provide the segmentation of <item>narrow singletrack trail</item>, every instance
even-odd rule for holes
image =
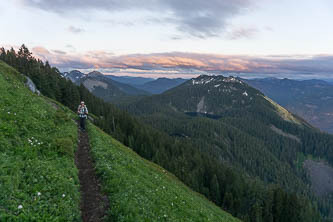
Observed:
[[[107,196],[102,194],[99,182],[95,173],[94,164],[91,157],[89,140],[87,132],[79,130],[79,135],[78,148],[75,155],[75,162],[77,167],[79,171],[79,176],[81,197],[81,201],[80,205],[82,218],[83,222],[98,222],[103,220],[106,215],[108,207],[108,200]]]

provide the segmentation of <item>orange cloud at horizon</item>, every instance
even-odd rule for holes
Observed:
[[[170,69],[171,68],[202,70],[200,71],[215,72],[258,72],[269,73],[282,71],[291,72],[299,70],[303,71],[309,69],[322,71],[322,69],[313,65],[316,58],[319,62],[325,62],[325,66],[328,71],[333,70],[333,62],[329,62],[333,55],[317,56],[309,57],[305,55],[303,60],[300,55],[294,56],[278,56],[274,57],[270,56],[264,57],[225,55],[190,53],[175,52],[147,54],[134,54],[117,56],[112,53],[103,51],[92,51],[81,54],[69,54],[65,52],[61,53],[57,50],[48,50],[43,47],[34,47],[32,50],[35,56],[43,60],[48,60],[51,64],[61,68],[84,69],[110,69],[114,68],[123,69],[132,69],[151,70],[163,68]]]

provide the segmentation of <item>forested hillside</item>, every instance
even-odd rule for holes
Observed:
[[[150,125],[165,132],[181,141],[191,141],[203,152],[216,157],[218,161],[229,165],[253,177],[257,177],[265,184],[278,184],[286,190],[314,198],[313,190],[309,189],[311,185],[307,170],[303,166],[303,161],[311,156],[322,159],[333,165],[333,136],[320,132],[298,117],[292,114],[268,98],[259,91],[251,87],[239,79],[231,77],[215,76],[200,76],[162,94],[145,98],[133,104],[129,105],[126,109]],[[319,201],[322,211],[326,214],[332,210],[331,200],[323,198]]]
[[[139,96],[149,95],[150,93],[140,89],[138,89],[128,84],[118,82],[107,76],[105,76],[101,73],[97,71],[94,71],[87,74],[84,74],[76,70],[74,70],[68,73],[61,73],[61,75],[70,80],[77,85],[83,85],[94,95],[108,102],[115,101],[121,98],[127,99],[132,97]]]
[[[269,175],[271,168],[279,168],[279,161],[286,160],[282,167],[295,167],[290,163],[293,159],[285,155],[279,156],[281,148],[268,151],[266,141],[251,135],[251,129],[247,129],[244,123],[230,117],[226,119],[222,126],[216,126],[217,132],[226,137],[215,146],[234,147],[228,155],[216,155],[215,149],[206,148],[199,136],[191,129],[198,129],[203,126],[200,122],[214,121],[205,117],[199,117],[199,121],[190,122],[187,126],[193,134],[182,136],[182,132],[173,135],[168,131],[159,127],[160,121],[170,121],[164,112],[156,113],[155,117],[158,122],[149,126],[124,112],[94,96],[83,86],[77,86],[61,76],[59,71],[48,64],[34,58],[26,47],[22,46],[20,50],[16,53],[13,49],[8,51],[0,49],[0,59],[4,61],[29,77],[35,82],[42,94],[58,101],[75,111],[80,100],[84,100],[94,116],[94,122],[105,131],[124,144],[130,147],[144,158],[151,160],[173,173],[186,184],[195,190],[203,194],[222,208],[245,221],[319,221],[320,217],[317,213],[314,205],[310,203],[308,197],[302,195],[303,189],[297,194],[285,191],[293,191],[295,187],[302,183],[304,179],[291,174],[291,178],[297,178],[294,186],[285,180],[288,186],[276,185],[267,186],[267,183],[276,182],[278,174]],[[281,140],[285,143],[297,147],[288,151],[293,155],[299,152],[310,153],[319,156],[324,152],[331,156],[328,149],[331,139],[328,135],[325,141],[321,139],[325,137],[321,134],[304,130],[301,138],[310,137],[305,142],[309,145],[299,147],[296,141],[276,136],[277,141]],[[267,115],[263,112],[256,115],[264,115],[265,118],[275,120],[276,127],[294,135],[298,135],[294,125],[280,119],[271,113]],[[164,109],[174,118],[182,117],[185,121],[196,118],[191,116],[192,110],[187,114],[182,113],[182,116],[174,115],[172,106],[171,109]],[[205,106],[200,106],[194,112],[209,114],[209,109],[205,110]],[[199,134],[208,134],[207,138],[215,136],[202,128]],[[315,143],[319,140],[323,144],[322,149],[315,149]],[[266,153],[270,159],[278,165],[273,165],[265,161]],[[152,106],[149,111],[161,110],[160,106]],[[260,180],[252,178],[259,171],[263,171],[259,176]],[[254,153],[261,153],[256,160],[251,159]],[[262,137],[269,136],[273,133],[267,130],[267,134],[261,134]],[[197,140],[190,140],[185,138],[190,136],[199,138]],[[243,164],[248,164],[248,172],[243,170]],[[230,163],[237,163],[236,159],[242,161],[235,167]],[[249,123],[255,124],[255,120],[248,118]],[[271,172],[284,172],[280,168]],[[268,164],[260,167],[261,161]],[[154,100],[154,96],[145,101]],[[257,145],[256,151],[251,149]],[[239,130],[242,126],[246,130]],[[162,118],[156,118],[159,114]],[[259,126],[257,131],[262,130]],[[241,154],[245,152],[250,155]],[[297,175],[302,174],[301,170]]]

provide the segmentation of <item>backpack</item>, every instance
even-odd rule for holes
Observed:
[[[85,105],[81,106],[83,105],[79,105],[78,109],[79,117],[82,118],[87,118],[88,111],[86,106]]]

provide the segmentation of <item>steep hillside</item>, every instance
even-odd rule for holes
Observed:
[[[297,148],[302,147],[296,140],[283,136],[270,128],[273,127],[295,136],[292,132],[286,130],[287,126],[301,129],[308,128],[307,124],[278,106],[260,92],[237,79],[232,77],[227,78],[221,77],[202,76],[195,79],[188,81],[180,86],[170,90],[163,94],[143,99],[128,108],[129,111],[138,115],[146,122],[160,129],[164,130],[169,134],[194,141],[208,152],[216,153],[222,161],[227,161],[253,176],[260,176],[264,181],[282,184],[289,184],[288,189],[298,190],[300,186],[306,189],[306,181],[302,179],[301,172],[294,173],[292,165],[297,156]],[[277,148],[283,144],[283,151]],[[294,183],[287,183],[292,178]],[[259,152],[263,155],[253,155]],[[279,169],[273,166],[280,165]]]
[[[0,61],[0,158],[0,221],[80,221],[79,203],[80,197],[77,170],[74,163],[74,152],[77,141],[77,127],[71,119],[73,116],[68,109],[61,107],[54,108],[52,103],[44,98],[32,94],[21,82],[25,79],[14,70]]]
[[[302,167],[302,156],[312,155],[324,159],[333,165],[333,153],[332,148],[333,136],[321,133],[300,118],[290,113],[285,109],[274,102],[259,91],[251,87],[239,79],[231,77],[226,78],[221,76],[200,76],[162,94],[145,98],[129,106],[127,110],[139,117],[144,121],[154,127],[164,131],[182,141],[191,141],[197,145],[200,150],[216,157],[220,162],[225,163],[240,171],[253,177],[257,177],[266,184],[278,184],[286,190],[304,194],[311,198],[314,194],[313,190],[308,189],[311,183],[306,168]]]
[[[12,68],[0,61],[0,119],[1,123],[0,146],[0,221],[80,221],[79,203],[80,199],[78,180],[78,172],[74,163],[74,154],[77,144],[77,127],[73,119],[76,115],[68,109],[57,103],[42,96],[33,95],[23,84],[24,78]],[[158,221],[238,221],[200,195],[186,187],[167,171],[141,158],[136,154],[92,125],[89,125],[92,152],[104,190],[110,197],[111,206],[108,217],[114,221],[145,221],[149,220]]]
[[[111,98],[126,96],[127,94],[122,90],[115,85],[113,80],[111,80],[98,73],[91,73],[93,74],[89,74],[85,77],[80,80],[80,84],[83,84],[90,92],[99,97],[105,99],[103,100],[109,101],[113,99]]]
[[[327,82],[320,80],[305,80],[301,81],[289,79],[284,79],[269,78],[263,79],[244,80],[250,85],[258,89],[278,103],[286,108],[290,111],[300,116],[313,125],[324,131],[331,133],[333,132],[333,85]]]
[[[174,176],[159,166],[141,158],[137,154],[97,128],[93,125],[89,125],[89,135],[91,139],[92,154],[96,162],[97,173],[102,177],[104,191],[108,193],[111,204],[111,208],[109,216],[113,221],[189,221],[239,221],[230,215],[224,212],[219,208],[201,195],[192,191],[182,183]]]
[[[118,82],[106,76],[99,72],[95,71],[91,72],[86,75],[76,70],[74,70],[68,73],[64,73],[61,75],[70,80],[77,85],[83,84],[87,89],[95,95],[107,101],[113,101],[123,97],[126,97],[140,95],[148,95],[149,93],[143,90],[134,87],[128,84]]]

